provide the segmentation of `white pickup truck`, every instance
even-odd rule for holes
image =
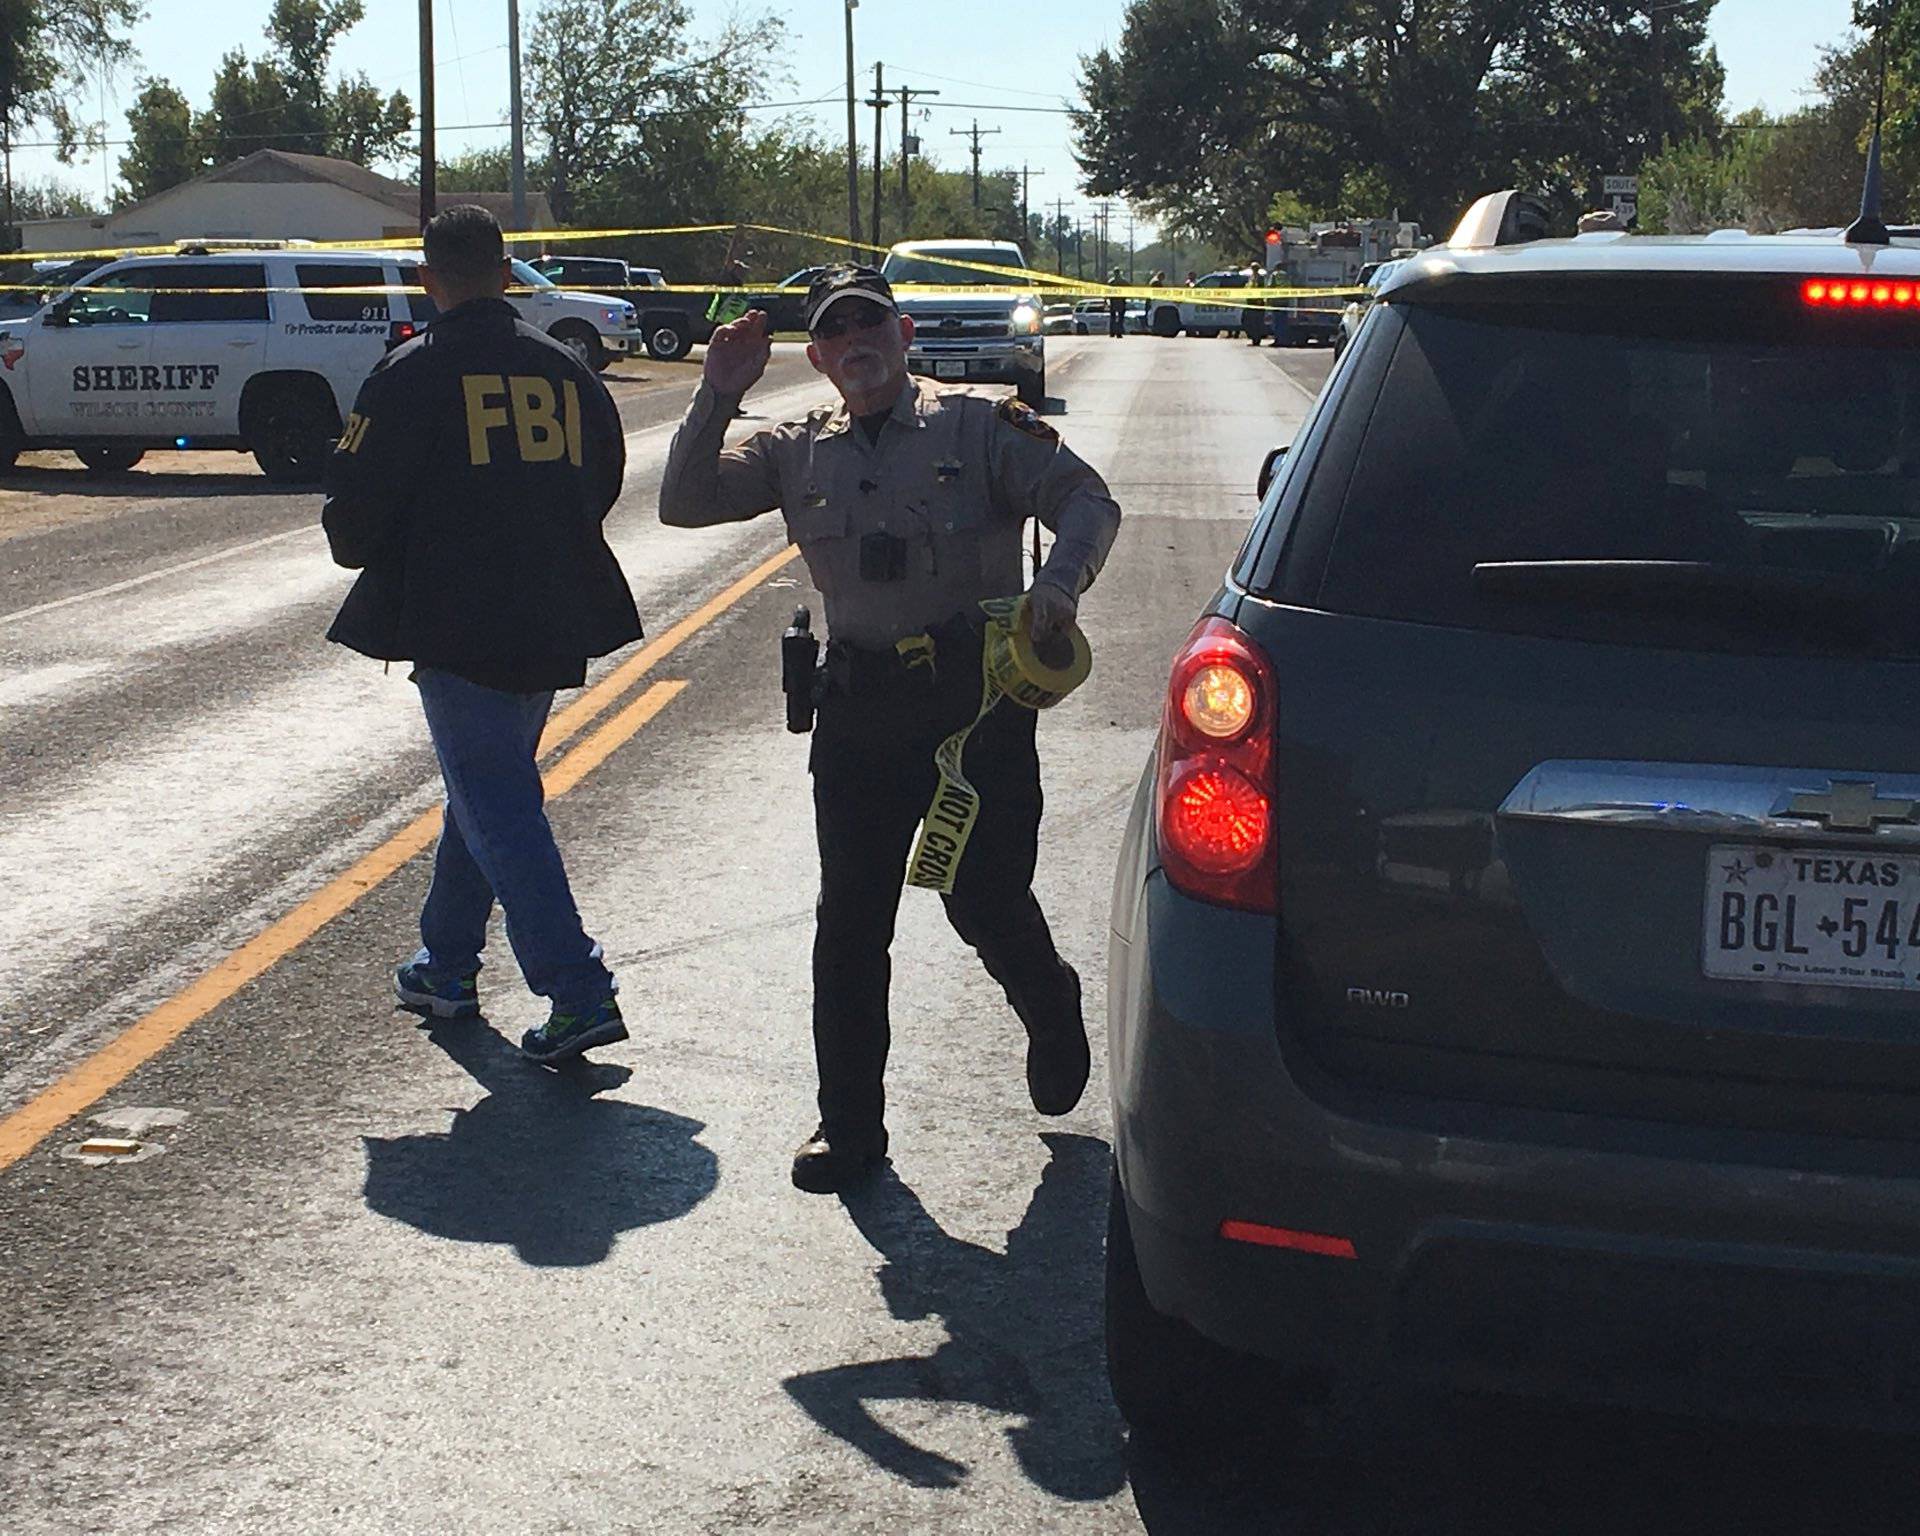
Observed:
[[[188,245],[179,254],[128,258],[105,263],[28,315],[0,322],[0,472],[31,448],[70,448],[97,474],[126,471],[154,448],[250,450],[270,479],[295,483],[316,480],[362,381],[394,340],[428,323],[434,310],[418,286],[419,253]],[[518,312],[590,363],[641,348],[633,306],[608,297],[562,291],[516,261],[517,286],[508,295]]]
[[[940,379],[1014,383],[1020,399],[1038,410],[1046,399],[1044,301],[1037,288],[1025,287],[1026,261],[1018,246],[1007,241],[933,240],[895,244],[881,267],[890,284],[908,289],[895,295],[901,311],[914,319],[915,334],[909,353],[910,370]]]

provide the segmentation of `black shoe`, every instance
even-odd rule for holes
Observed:
[[[888,1138],[884,1128],[864,1136],[829,1135],[824,1127],[817,1130],[795,1153],[792,1164],[792,1182],[797,1189],[812,1193],[833,1193],[850,1187],[870,1174],[886,1157]]]
[[[1090,1076],[1091,1056],[1081,1010],[1081,985],[1076,970],[1062,962],[1072,987],[1071,1006],[1052,1018],[1025,1020],[1030,1035],[1025,1071],[1031,1100],[1037,1112],[1049,1116],[1066,1115],[1078,1105]]]

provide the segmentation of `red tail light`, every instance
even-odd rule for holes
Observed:
[[[1173,661],[1157,766],[1156,822],[1163,869],[1176,890],[1215,904],[1263,912],[1277,911],[1277,836],[1274,824],[1272,741],[1277,701],[1274,674],[1264,654],[1244,633],[1224,619],[1213,615],[1198,624]]]

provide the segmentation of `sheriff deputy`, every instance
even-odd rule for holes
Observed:
[[[938,783],[935,748],[975,718],[982,698],[982,600],[1020,592],[1022,521],[1036,517],[1056,538],[1027,595],[1034,639],[1040,645],[1072,628],[1079,596],[1098,574],[1121,518],[1104,482],[1026,405],[933,386],[907,372],[913,321],[899,312],[887,279],[869,266],[837,266],[822,272],[807,293],[808,359],[837,389],[842,403],[725,446],[724,435],[742,396],[762,377],[771,352],[766,315],[758,310],[714,332],[700,386],[673,443],[661,490],[661,521],[674,526],[711,526],[780,510],[824,601],[830,634],[810,758],[821,875],[813,955],[813,1031],[819,1082],[819,1125],[795,1153],[792,1181],[804,1191],[837,1191],[863,1176],[886,1156],[883,1075],[889,1044],[889,951],[909,850]],[[970,732],[962,764],[981,806],[945,906],[949,921],[1000,984],[1028,1035],[1026,1076],[1034,1108],[1046,1115],[1067,1114],[1083,1095],[1090,1063],[1078,973],[1060,957],[1032,889],[1042,804],[1033,712],[1002,699]]]

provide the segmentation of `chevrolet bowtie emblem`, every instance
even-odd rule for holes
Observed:
[[[1873,782],[1831,782],[1825,793],[1796,793],[1781,815],[1790,818],[1823,821],[1830,830],[1873,831],[1882,822],[1920,822],[1920,801],[1880,798]]]

